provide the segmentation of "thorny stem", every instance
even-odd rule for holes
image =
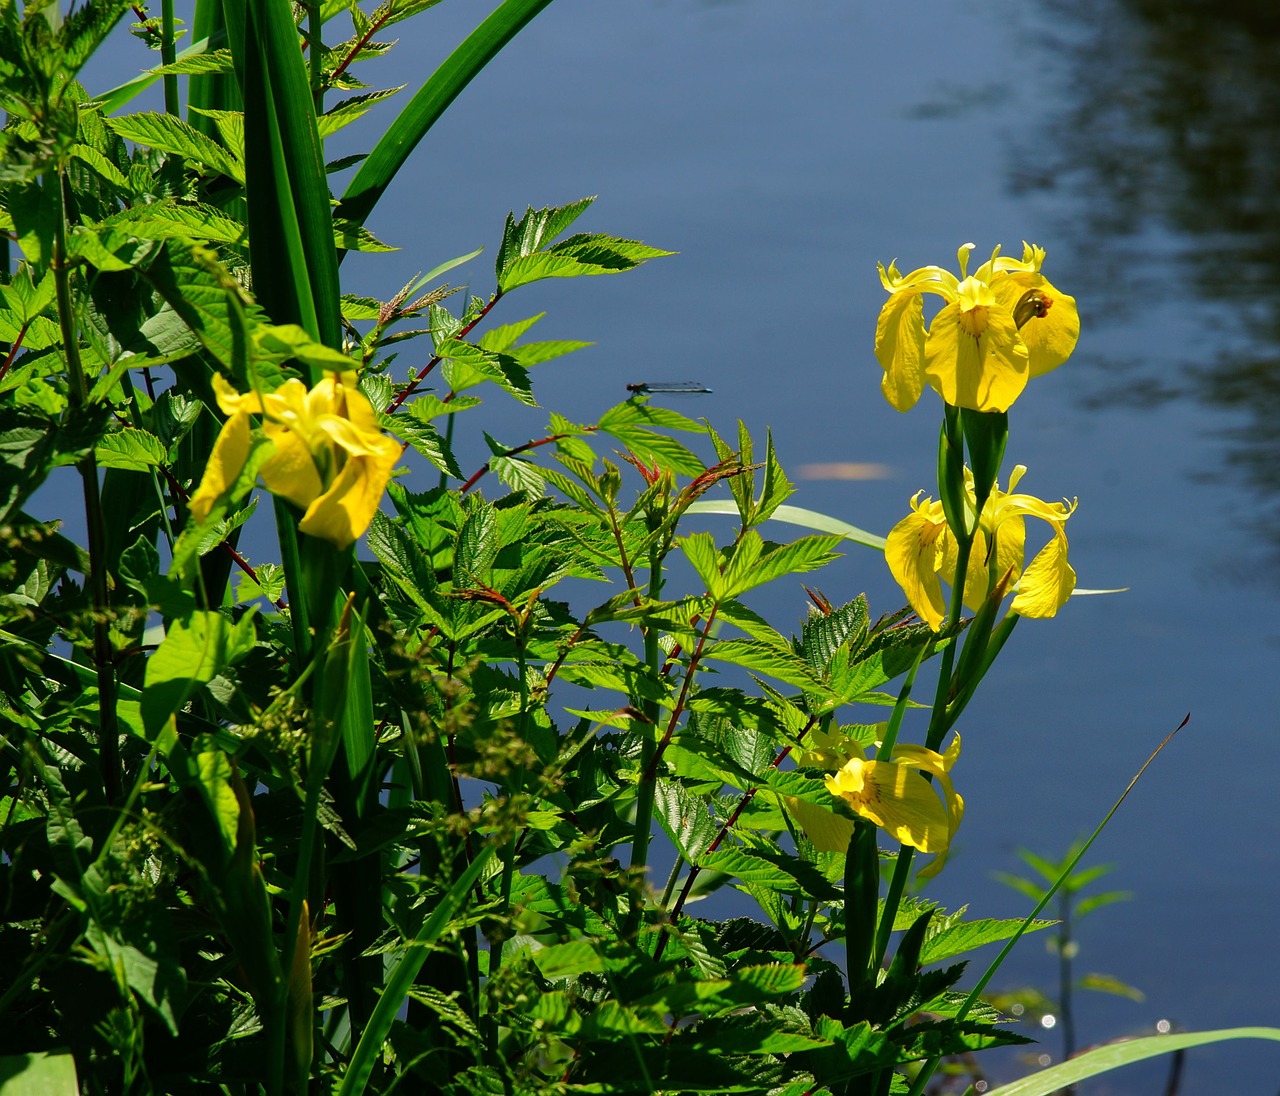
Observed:
[[[562,433],[548,436],[521,444],[504,452],[501,456],[506,457],[511,457],[536,448],[557,442],[566,438],[577,436],[576,433]],[[490,471],[491,461],[487,461],[484,465],[473,474],[460,488],[460,493],[466,493],[486,474]],[[599,428],[593,425],[585,428],[586,432],[595,433]]]
[[[30,323],[29,319],[22,324],[3,362],[0,366],[0,379],[2,379],[12,365],[21,348]]]
[[[745,790],[734,810],[706,849],[706,854],[715,853],[736,822],[760,789],[758,785]],[[675,923],[702,869],[698,864],[692,864],[677,900],[668,913],[669,922]],[[770,767],[776,770],[792,751],[793,746],[787,746],[777,754]],[[819,718],[811,714],[809,720],[796,737],[797,744],[801,742]],[[662,935],[655,946],[655,960],[661,959],[668,936]]]
[[[87,584],[92,592],[93,640],[93,661],[97,679],[99,706],[99,744],[105,796],[109,804],[118,802],[122,791],[114,661],[110,637],[110,590],[105,558],[106,531],[96,459],[92,450],[77,464],[83,483],[88,538],[89,572]],[[87,413],[89,391],[80,356],[71,295],[71,270],[67,255],[67,197],[63,176],[60,172],[45,179],[45,185],[58,186],[59,211],[55,221],[55,236],[52,261],[58,317],[70,381],[70,410],[73,415]]]
[[[433,355],[426,365],[422,367],[411,382],[400,392],[396,395],[386,409],[386,414],[393,414],[417,388],[417,387],[443,359],[440,355]],[[461,339],[470,333],[487,315],[501,298],[503,294],[499,288],[475,317],[453,337]]]

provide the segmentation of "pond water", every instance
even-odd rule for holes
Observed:
[[[485,243],[489,253],[466,269],[480,294],[491,290],[491,257],[507,210],[601,195],[579,224],[680,251],[627,276],[522,288],[493,318],[504,323],[547,309],[539,336],[595,340],[596,346],[547,367],[538,388],[544,405],[585,423],[625,397],[627,381],[695,379],[715,392],[679,408],[731,431],[735,418],[772,433],[803,505],[885,533],[918,488],[932,488],[939,404],[929,395],[907,416],[884,404],[871,345],[882,292],[874,263],[953,265],[958,244],[1017,253],[1024,238],[1048,248],[1047,275],[1078,300],[1084,333],[1070,363],[1032,384],[1013,412],[1008,462],[1028,465],[1025,489],[1044,498],[1080,497],[1067,533],[1082,588],[1129,587],[1125,594],[1073,599],[1053,622],[1024,622],[961,725],[965,753],[955,779],[969,806],[954,856],[933,893],[978,915],[1021,916],[1027,903],[989,878],[1019,868],[1018,846],[1055,858],[1098,822],[1154,747],[1189,712],[1191,721],[1142,779],[1085,863],[1115,865],[1105,883],[1134,892],[1081,924],[1078,970],[1107,972],[1145,991],[1143,1003],[1086,993],[1076,999],[1081,1044],[1150,1031],[1162,1020],[1187,1030],[1280,1022],[1275,909],[1280,894],[1276,778],[1280,445],[1273,422],[1280,399],[1280,206],[1280,18],[1269,3],[1099,0],[902,5],[754,0],[556,0],[466,92],[429,136],[369,224],[400,253],[347,263],[348,290],[388,297],[417,272]],[[1189,1054],[1178,1090],[1185,1095],[1274,1093],[1280,1085],[1280,1051],[1273,1044],[1237,1043]],[[493,4],[456,0],[407,25],[381,79],[418,84]],[[902,602],[877,554],[855,547],[817,582],[834,601],[866,591],[877,613]],[[1032,937],[996,984],[1053,986],[1054,964]],[[540,435],[545,413],[495,410],[484,427],[509,445]],[[1161,1093],[1166,1065],[1129,1069],[1081,1091]],[[802,591],[779,587],[756,602],[784,630],[804,614]],[[867,478],[831,478],[837,464],[884,466]],[[463,465],[479,465],[483,449],[462,439]]]

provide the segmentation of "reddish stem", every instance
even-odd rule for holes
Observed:
[[[393,414],[416,389],[418,384],[439,364],[442,359],[439,355],[434,355],[418,373],[412,382],[392,400],[387,409],[386,414]],[[463,338],[473,330],[475,326],[479,324],[502,296],[502,291],[498,290],[472,321],[460,330],[455,338]]]
[[[501,456],[509,457],[577,435],[568,433],[561,433],[547,436],[539,439],[527,442],[504,452]],[[463,485],[460,489],[461,493],[466,493],[489,471],[491,462],[487,462],[474,473]],[[595,432],[598,428],[594,425],[584,428],[589,432]]]
[[[752,801],[759,790],[759,785],[744,791],[732,814],[722,825],[718,833],[706,850],[704,855],[714,853],[737,821],[745,808]],[[668,916],[671,923],[675,923],[683,907],[702,868],[697,865],[691,865],[689,873],[679,895]],[[790,755],[794,746],[787,746],[775,758],[770,767],[776,770],[784,759]],[[660,959],[668,937],[664,935],[658,939],[655,949],[655,960]],[[796,738],[798,744],[816,722],[817,716],[812,716]]]
[[[28,329],[30,321],[25,321],[21,327],[11,348],[2,365],[0,365],[0,379],[2,379],[13,363],[22,345],[23,340]]]
[[[346,57],[342,60],[329,77],[329,86],[332,87],[354,60],[359,53],[368,43],[376,32],[381,29],[391,14],[391,6],[388,5],[383,15],[377,20],[371,23],[369,28],[356,42]]]

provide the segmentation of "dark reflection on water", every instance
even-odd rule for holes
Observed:
[[[1243,0],[1156,2],[1150,0],[1062,0],[1043,7],[1035,34],[1061,69],[1065,109],[1045,127],[1019,135],[1011,179],[1015,194],[1051,190],[1071,203],[1082,234],[1111,244],[1084,261],[1121,291],[1111,296],[1120,310],[1155,309],[1166,293],[1197,298],[1215,348],[1179,362],[1155,354],[1105,362],[1107,374],[1089,398],[1097,406],[1151,407],[1179,397],[1237,413],[1236,424],[1226,432],[1225,474],[1260,493],[1253,519],[1280,554],[1280,291],[1280,3]],[[1152,229],[1177,234],[1177,251],[1135,261]]]

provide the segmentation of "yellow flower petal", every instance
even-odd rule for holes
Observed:
[[[886,399],[895,409],[905,412],[915,405],[923,391],[925,339],[922,299],[917,291],[903,290],[893,294],[882,308],[877,323],[875,342],[875,354],[885,372],[882,382],[882,391]]]
[[[944,521],[931,520],[927,513],[914,510],[893,528],[886,539],[885,556],[892,574],[903,590],[916,614],[936,632],[944,619],[946,608],[937,571],[939,540],[948,529]]]
[[[1002,305],[1011,312],[1024,294],[1035,288],[1044,298],[1047,310],[1043,316],[1030,319],[1019,331],[1028,349],[1030,374],[1034,377],[1045,374],[1065,362],[1074,350],[1079,337],[1080,325],[1077,305],[1074,298],[1061,292],[1040,273],[1012,272],[996,281],[994,288]]]
[[[854,829],[854,821],[806,801],[789,796],[784,798],[787,808],[795,822],[819,851],[845,853]]]
[[[892,762],[852,761],[827,780],[827,788],[845,801],[855,813],[870,820],[900,842],[925,852],[938,852],[946,848],[950,840],[949,814],[932,785],[910,767]]]
[[[230,491],[247,463],[250,446],[250,424],[248,414],[242,411],[231,414],[219,433],[209,457],[200,484],[188,501],[189,511],[198,524],[206,521],[215,503]],[[215,387],[220,378],[214,375]]]
[[[964,605],[976,611],[988,596],[994,584],[1008,576],[1017,593],[1010,609],[1026,617],[1053,617],[1073,592],[1076,576],[1067,561],[1066,521],[1076,509],[1076,502],[1048,503],[1027,494],[1002,492],[996,484],[985,504],[974,537],[965,584]],[[912,512],[895,526],[886,541],[886,561],[915,612],[935,630],[941,626],[947,608],[941,582],[955,586],[959,550],[938,502],[920,502],[921,491],[911,501]],[[1025,517],[1035,517],[1049,524],[1053,537],[1025,570],[1026,544]],[[976,503],[971,475],[966,468],[966,488],[970,510]],[[1010,487],[1017,485],[1026,469],[1019,464],[1010,475]]]
[[[238,413],[261,413],[262,403],[257,393],[251,392],[243,395],[238,392],[220,375],[215,373],[212,378],[212,388],[220,409],[228,416]]]
[[[275,446],[275,452],[260,469],[260,476],[269,491],[286,499],[302,509],[306,508],[324,491],[324,485],[309,447],[296,432],[278,429],[269,431]]]
[[[240,395],[220,378],[213,378],[218,404],[241,421],[245,440],[232,483],[248,456],[248,412],[258,412],[264,416],[264,430],[275,449],[259,471],[266,488],[305,511],[299,529],[345,549],[368,528],[401,451],[396,441],[382,434],[373,406],[358,389],[355,371],[327,374],[310,390],[298,378],[287,380],[272,393]],[[203,483],[195,499],[205,514],[218,496],[218,480],[207,470],[208,490]]]
[[[1037,618],[1052,617],[1069,598],[1076,585],[1076,575],[1067,559],[1067,540],[1059,524],[1055,529],[1055,535],[1039,553],[1021,576],[1017,593],[1010,607],[1012,611],[1026,617]]]
[[[1011,312],[996,304],[975,304],[966,310],[959,301],[943,307],[930,325],[926,343],[925,376],[948,404],[985,412],[1006,411],[1025,388],[1029,374],[1027,349],[1019,334]]]
[[[400,446],[391,439],[380,435],[365,440],[372,452],[370,456],[351,456],[327,491],[311,503],[299,525],[299,531],[328,540],[341,549],[347,547],[367,529],[380,502],[393,468],[400,456]]]

